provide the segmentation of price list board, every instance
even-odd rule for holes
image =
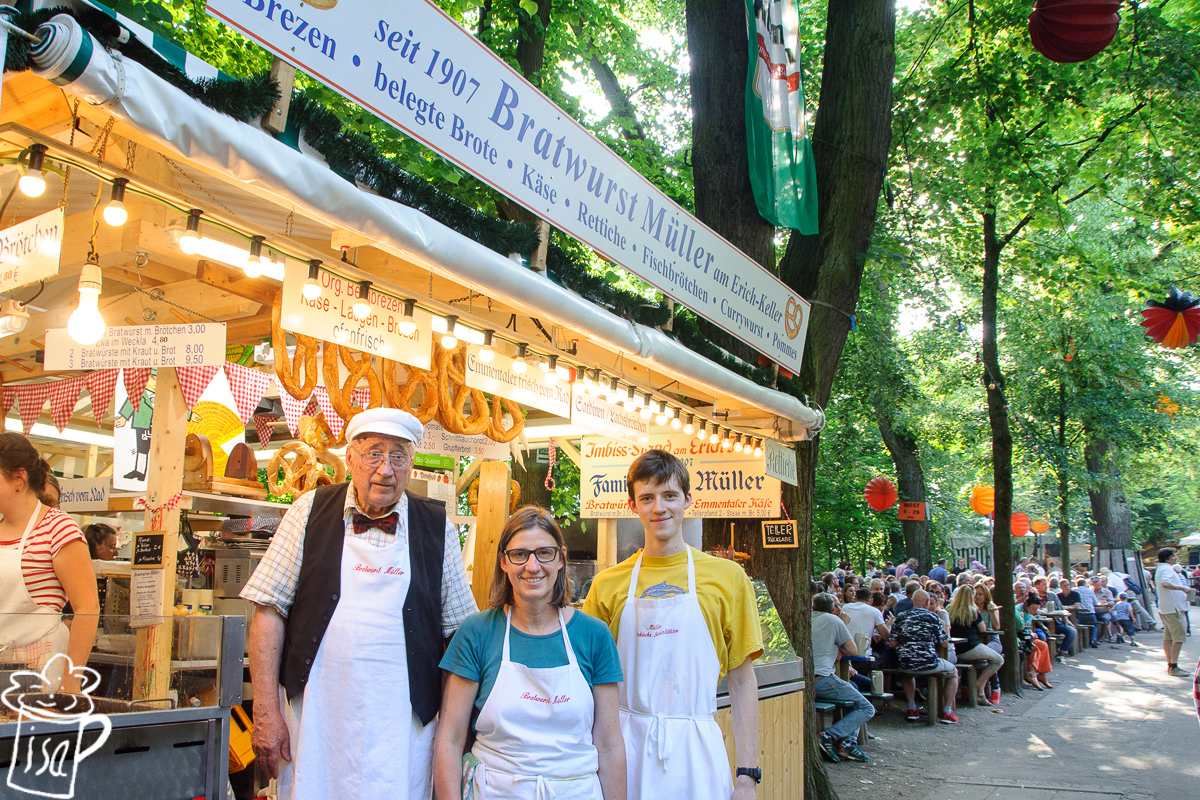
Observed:
[[[211,366],[224,364],[226,345],[226,323],[202,322],[140,326],[112,326],[107,328],[103,337],[94,345],[81,345],[73,340],[65,329],[52,329],[47,332],[45,370],[97,370],[123,368]]]

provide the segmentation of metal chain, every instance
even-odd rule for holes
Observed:
[[[295,211],[294,206],[285,219],[284,236],[287,238],[291,238],[293,233]]]
[[[215,204],[235,218],[239,217],[238,213],[231,209],[222,201],[208,190],[208,188],[198,182],[187,173],[182,167],[169,157],[164,157],[168,164],[182,177],[206,195]]]
[[[136,294],[141,294],[145,295],[155,302],[161,302],[178,310],[201,318],[211,322],[218,322],[215,319],[203,313],[174,302],[166,298],[162,288],[156,287],[149,289],[136,288],[124,294],[112,298],[102,307],[107,308],[118,302]]]
[[[64,172],[62,198],[61,196],[60,206],[65,212],[67,208],[67,203],[68,191],[71,173],[71,167],[68,163]],[[78,112],[80,105],[80,101],[77,97],[72,112],[71,133],[69,139],[69,146],[74,148],[74,141],[79,119]]]
[[[126,171],[133,173],[136,159],[137,143],[127,139],[127,146]]]
[[[90,152],[97,157],[98,161],[103,161],[105,157],[108,143],[111,132],[115,123],[115,117],[110,115],[106,124],[102,131],[100,136],[95,142]]]

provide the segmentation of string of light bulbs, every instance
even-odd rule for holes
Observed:
[[[396,300],[401,306],[400,334],[411,335],[416,329],[417,299],[381,289],[373,280],[347,275],[325,264],[322,259],[290,256],[281,248],[267,244],[264,235],[243,233],[234,226],[156,192],[134,184],[124,176],[110,178],[85,161],[55,155],[55,159],[110,183],[109,201],[102,209],[101,216],[110,227],[122,227],[129,219],[124,200],[129,192],[187,215],[182,229],[168,228],[169,237],[184,253],[212,259],[242,270],[247,277],[283,280],[283,266],[287,258],[308,263],[308,272],[300,292],[311,303],[324,294],[321,278],[323,272],[357,286],[357,294],[350,311],[360,321],[371,317],[371,292]],[[479,360],[490,363],[502,342],[513,348],[512,372],[524,375],[532,365],[542,372],[544,383],[580,381],[583,391],[661,426],[667,426],[724,451],[747,452],[758,458],[763,453],[763,440],[701,416],[685,404],[676,404],[599,369],[561,363],[561,355],[535,353],[528,343],[503,339],[494,329],[462,323],[459,315],[421,308],[431,315],[433,329],[442,348],[455,349],[462,340],[479,346]],[[107,328],[97,306],[103,279],[98,261],[91,257],[81,271],[79,283],[80,302],[67,323],[70,337],[83,346],[97,343]],[[46,189],[44,171],[62,172],[46,162],[47,146],[36,142],[15,158],[0,158],[0,162],[21,164],[23,171],[17,186],[29,197],[39,197]],[[246,241],[246,248],[204,235],[201,230],[202,217],[204,225],[216,227]]]

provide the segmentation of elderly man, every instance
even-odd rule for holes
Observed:
[[[257,606],[248,638],[254,697],[253,749],[267,775],[279,778],[280,800],[340,800],[390,797],[413,800],[429,798],[435,723],[441,692],[440,660],[446,640],[476,607],[466,579],[455,528],[447,522],[445,504],[405,492],[423,426],[408,412],[379,408],[358,413],[346,426],[346,460],[352,483],[322,487],[299,497],[284,517],[264,558],[240,595]]]
[[[937,615],[931,609],[931,597],[925,590],[917,590],[912,597],[913,609],[898,615],[891,631],[892,641],[897,650],[900,668],[907,673],[901,679],[908,706],[907,720],[918,721],[920,716],[915,700],[915,675],[940,675],[944,677],[943,707],[938,712],[938,721],[947,724],[957,724],[958,720],[953,707],[958,688],[958,675],[956,666],[939,655],[939,646],[949,641],[948,632]],[[929,713],[935,713],[931,707]]]

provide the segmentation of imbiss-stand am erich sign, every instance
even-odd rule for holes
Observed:
[[[765,269],[682,209],[438,8],[423,0],[389,3],[366,0],[209,0],[206,11],[403,131],[493,187],[796,374],[801,368],[810,304]]]

